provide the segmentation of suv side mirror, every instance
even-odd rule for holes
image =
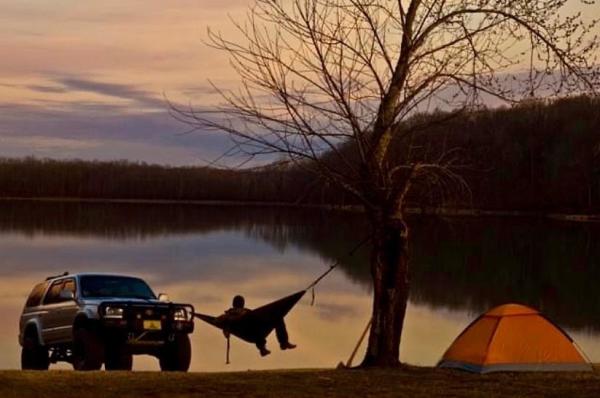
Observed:
[[[59,298],[63,301],[67,301],[74,300],[74,295],[73,291],[69,290],[61,290],[59,294]]]
[[[168,295],[164,293],[160,293],[158,296],[158,300],[162,302],[169,302],[170,300],[170,299]]]

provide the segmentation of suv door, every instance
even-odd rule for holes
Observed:
[[[69,342],[72,338],[72,326],[78,310],[76,300],[60,298],[60,293],[65,290],[71,291],[74,295],[76,291],[75,278],[67,278],[53,282],[47,292],[43,302],[44,308],[47,312],[43,318],[42,325],[42,335],[46,344],[53,344],[63,342]]]
[[[78,315],[79,307],[77,301],[77,296],[76,281],[73,277],[65,280],[61,291],[71,291],[73,299],[69,299],[62,301],[59,312],[58,339],[61,341],[71,341],[73,336],[72,331],[73,326],[77,313]]]

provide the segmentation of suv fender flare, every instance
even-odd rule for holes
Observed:
[[[74,331],[80,328],[84,328],[92,330],[97,330],[100,325],[100,320],[91,317],[85,312],[80,312],[76,317],[74,321],[72,330]]]
[[[88,323],[89,323],[89,319],[85,313],[79,313],[76,317],[73,324],[73,331],[79,328],[83,327],[87,327]]]
[[[101,317],[98,312],[99,308],[99,306],[93,305],[94,306],[84,305],[80,310],[77,316],[77,317],[82,316],[90,320],[94,321],[98,321],[102,318]]]
[[[23,341],[25,336],[29,333],[35,333],[38,343],[43,346],[44,342],[42,338],[41,330],[41,326],[39,321],[36,317],[36,319],[32,319],[27,322],[24,327],[23,330],[20,340],[21,345],[23,345]]]

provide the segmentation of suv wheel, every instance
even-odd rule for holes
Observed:
[[[167,342],[159,354],[159,361],[161,370],[166,371],[187,371],[189,368],[191,360],[191,346],[189,336],[186,334],[176,334],[173,342]]]
[[[74,331],[73,347],[72,354],[73,368],[76,370],[99,370],[102,365],[104,354],[104,348],[101,340],[95,332],[86,328],[79,328]]]
[[[24,370],[48,370],[49,366],[49,357],[47,348],[39,344],[38,340],[37,340],[35,331],[27,333],[23,340],[23,345],[21,355],[21,368]]]
[[[111,347],[107,347],[105,355],[105,369],[110,371],[111,370],[123,370],[128,371],[132,370],[133,360],[132,354],[126,350],[126,347],[122,344]]]

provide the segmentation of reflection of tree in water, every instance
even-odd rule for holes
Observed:
[[[310,216],[311,223],[322,219],[319,212],[281,208],[276,210],[257,207],[223,206],[213,207],[185,205],[125,203],[117,204],[59,202],[24,202],[1,202],[0,207],[0,230],[7,232],[16,232],[31,235],[38,233],[97,237],[121,240],[150,238],[169,235],[196,233],[202,234],[216,232],[223,230],[237,230],[250,231],[271,229],[275,231],[302,225],[306,228],[306,219]]]
[[[600,278],[600,226],[586,224],[564,224],[555,222],[509,219],[456,219],[444,221],[438,219],[421,218],[412,220],[411,275],[411,301],[438,307],[466,310],[477,313],[497,304],[514,301],[531,305],[541,309],[563,326],[600,330],[600,298],[596,285]],[[316,254],[329,264],[340,258],[342,270],[353,280],[368,289],[370,282],[367,257],[369,249],[363,248],[352,256],[346,255],[368,232],[360,216],[347,213],[323,212],[312,209],[180,206],[173,205],[38,203],[2,203],[0,211],[0,231],[29,234],[50,234],[100,237],[110,239],[142,239],[165,235],[214,233],[220,231],[242,231],[251,238],[267,242],[281,251],[290,246]]]
[[[248,236],[265,241],[280,249],[290,246],[318,255],[323,261],[330,265],[339,261],[342,269],[351,280],[369,288],[371,282],[368,265],[368,244],[361,245],[353,254],[349,253],[361,243],[369,234],[365,220],[360,215],[341,212],[313,212],[307,212],[299,218],[295,218],[296,223],[289,219],[281,219],[279,225],[259,224],[253,225],[246,230]]]
[[[600,227],[595,225],[569,224],[539,220],[462,219],[442,220],[431,218],[412,219],[411,274],[411,301],[428,305],[469,311],[476,315],[493,306],[508,302],[524,303],[542,310],[553,319],[563,325],[576,328],[600,329],[600,296],[597,292],[597,283],[600,279]],[[353,280],[369,287],[368,250],[363,248],[351,257],[346,254],[359,239],[357,233],[366,231],[359,218],[344,215],[310,229],[283,229],[281,236],[267,227],[261,236],[271,242],[291,242],[301,248],[317,252],[328,261],[341,260],[343,269]]]
[[[413,230],[413,289],[411,297],[413,301],[458,308],[466,308],[478,313],[494,305],[512,301],[524,303],[539,308],[562,325],[579,328],[591,327],[600,330],[600,297],[597,293],[597,282],[600,278],[599,248],[600,228],[594,225],[566,224],[541,220],[530,220],[469,219],[465,220],[452,220],[446,223],[433,221],[416,224]]]

